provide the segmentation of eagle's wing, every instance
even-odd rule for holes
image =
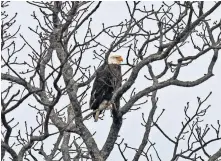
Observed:
[[[111,94],[112,94],[113,88],[111,82],[110,74],[109,73],[107,69],[108,68],[104,68],[104,70],[98,72],[97,74],[92,88],[90,102],[90,109],[97,109],[102,102],[105,98],[108,99],[108,97],[112,97],[108,95]]]
[[[111,79],[113,88],[113,92],[114,92],[121,87],[122,83],[122,77],[121,70],[121,66],[117,64],[110,64],[112,65],[108,65],[110,66],[110,70],[112,77]],[[119,99],[115,102],[113,103],[115,103],[115,107],[118,108],[120,107],[120,99]]]
[[[116,64],[110,64],[112,65],[108,65],[110,66],[111,80],[112,85],[114,89],[114,91],[121,87],[122,81],[121,66]]]

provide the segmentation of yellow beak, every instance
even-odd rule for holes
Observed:
[[[122,62],[123,60],[123,58],[121,56],[117,59]]]

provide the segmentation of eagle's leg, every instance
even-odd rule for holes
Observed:
[[[115,111],[117,110],[116,104],[113,102],[109,102],[110,106],[109,104],[109,108],[112,110],[116,110]]]
[[[112,110],[113,108],[112,102],[109,101],[107,104],[107,108],[105,109],[109,110]]]
[[[110,102],[109,100],[107,109],[111,111],[110,112],[111,116],[112,116],[113,111],[117,111],[117,108],[115,103],[111,101]]]
[[[99,106],[99,107],[96,113],[95,114],[95,120],[93,121],[97,122],[99,118],[100,112],[101,111],[106,109],[110,106],[109,105],[108,101],[104,100]]]

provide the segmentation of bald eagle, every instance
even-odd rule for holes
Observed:
[[[97,119],[104,109],[112,108],[112,106],[110,102],[111,99],[114,91],[121,86],[122,81],[121,68],[120,64],[123,60],[123,58],[119,55],[115,55],[111,54],[108,59],[108,64],[101,70],[96,73],[96,77],[92,88],[90,102],[89,101],[90,107],[90,109],[94,110],[100,109],[95,113],[93,115],[95,122],[99,120]]]

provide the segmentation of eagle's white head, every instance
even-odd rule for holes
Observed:
[[[108,64],[120,64],[123,60],[123,59],[121,55],[111,54],[110,53],[108,60]]]

